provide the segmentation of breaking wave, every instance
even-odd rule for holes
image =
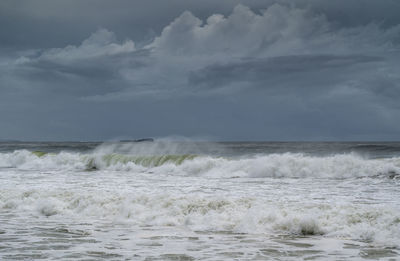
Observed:
[[[356,154],[342,154],[320,157],[294,153],[273,154],[234,158],[204,155],[186,154],[140,155],[129,155],[114,153],[107,154],[95,153],[86,153],[69,152],[49,153],[38,151],[19,150],[9,153],[0,153],[0,168],[14,168],[26,170],[66,170],[77,171],[100,170],[127,171],[138,171],[162,174],[173,169],[173,173],[180,176],[197,176],[202,175],[217,178],[248,177],[263,178],[305,178],[309,177],[318,178],[345,178],[382,176],[392,178],[399,178],[400,172],[400,158],[374,159],[364,158]]]
[[[149,194],[121,194],[108,191],[98,191],[95,195],[81,191],[28,190],[4,194],[0,199],[0,207],[4,210],[11,209],[40,216],[66,217],[83,219],[104,218],[115,220],[119,222],[128,222],[133,225],[144,226],[186,227],[194,231],[215,231],[256,234],[264,233],[279,235],[285,234],[305,236],[310,235],[323,235],[331,237],[354,239],[380,245],[393,246],[400,244],[400,213],[394,209],[375,206],[355,206],[351,204],[322,204],[303,202],[295,205],[281,202],[270,202],[256,198],[246,197],[208,197],[195,194],[182,196],[161,193]]]
[[[87,160],[86,170],[93,170],[106,168],[111,166],[131,164],[139,165],[145,167],[157,167],[161,166],[165,164],[181,165],[184,161],[193,159],[197,156],[188,154],[186,155],[166,155],[144,156],[132,156],[116,154],[109,154],[98,157],[88,157]]]
[[[300,237],[309,236],[356,240],[375,245],[398,248],[400,244],[400,211],[398,203],[398,183],[400,179],[400,158],[370,158],[355,153],[323,155],[312,155],[304,153],[264,153],[254,154],[243,152],[239,154],[221,153],[203,153],[199,150],[164,147],[155,144],[133,149],[128,145],[118,147],[104,146],[88,151],[61,151],[55,152],[35,151],[24,149],[0,153],[0,178],[7,181],[0,191],[0,212],[17,216],[22,221],[16,225],[33,220],[38,224],[44,220],[50,220],[62,223],[71,221],[71,227],[75,228],[75,223],[99,223],[103,221],[127,224],[134,230],[150,227],[161,231],[165,227],[195,232],[263,234],[275,236],[285,235]],[[9,232],[17,229],[11,226]]]

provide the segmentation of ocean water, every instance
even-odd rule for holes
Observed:
[[[124,143],[0,143],[0,260],[204,260],[400,260],[400,143],[247,143],[243,142],[229,143],[183,142],[161,140],[153,142]]]

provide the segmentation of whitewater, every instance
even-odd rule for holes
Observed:
[[[220,143],[161,140],[151,142],[110,142],[100,143],[78,142],[50,143],[0,142],[0,260],[6,260],[277,260],[400,260],[400,143],[362,143],[224,142]]]

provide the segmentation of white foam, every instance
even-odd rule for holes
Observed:
[[[1,208],[6,209],[11,207],[18,211],[46,216],[54,216],[59,219],[82,218],[119,220],[119,222],[127,222],[140,226],[149,226],[156,227],[165,226],[186,227],[193,231],[230,231],[238,233],[258,234],[262,233],[269,234],[318,235],[371,242],[378,245],[391,246],[398,246],[400,242],[400,211],[386,207],[356,206],[349,204],[317,204],[310,202],[298,202],[294,204],[287,204],[267,202],[263,199],[239,197],[235,198],[198,195],[173,196],[169,193],[165,194],[159,192],[151,194],[120,194],[115,191],[88,193],[82,190],[73,192],[36,190],[28,192],[21,192],[10,194],[3,194],[1,198]]]
[[[400,174],[400,158],[384,159],[369,159],[353,154],[345,154],[320,157],[289,153],[265,155],[248,158],[233,159],[220,157],[202,156],[193,157],[189,155],[168,155],[164,156],[144,155],[140,156],[128,155],[118,155],[110,160],[113,154],[100,154],[96,153],[86,154],[63,152],[56,154],[46,154],[42,156],[38,156],[26,150],[22,150],[11,153],[0,153],[0,167],[10,167],[27,170],[86,170],[93,165],[97,169],[121,171],[147,171],[159,174],[171,173],[182,176],[206,176],[212,178],[246,177],[261,178],[280,178],[284,177],[295,178],[346,178],[380,176],[395,176]]]
[[[324,157],[316,157],[287,153],[285,154],[276,154],[261,156],[255,158],[234,160],[210,158],[197,158],[189,162],[184,162],[182,169],[187,173],[192,174],[200,174],[212,177],[266,177],[279,178],[283,177],[302,178],[312,177],[317,178],[338,178],[361,177],[381,175],[386,175],[390,173],[400,173],[400,166],[396,161],[397,159],[378,160],[370,159],[365,159],[354,154],[336,155]]]
[[[400,212],[398,178],[400,163],[399,158],[383,159],[370,159],[354,154],[344,154],[319,157],[293,153],[250,156],[244,154],[241,158],[174,154],[149,155],[143,152],[123,155],[119,149],[108,151],[95,151],[88,153],[67,152],[42,154],[22,150],[9,153],[0,153],[0,218],[2,222],[1,232],[16,254],[23,244],[34,248],[39,241],[51,249],[45,253],[55,260],[62,251],[53,251],[59,244],[59,238],[68,238],[68,231],[82,231],[82,240],[88,240],[84,247],[73,238],[65,244],[78,254],[85,249],[95,249],[99,253],[126,253],[128,260],[133,252],[141,257],[156,255],[190,252],[192,257],[202,257],[238,251],[237,259],[247,256],[257,258],[258,253],[275,254],[284,259],[291,250],[292,260],[322,255],[328,259],[332,254],[337,258],[358,260],[359,252],[369,248],[383,249],[383,256],[398,256],[400,241]],[[158,244],[159,248],[142,247],[149,244]],[[299,243],[305,246],[294,246],[290,243]]]

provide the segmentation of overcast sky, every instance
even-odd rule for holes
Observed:
[[[400,140],[400,0],[337,0],[333,1],[307,0],[294,1],[264,0],[195,0],[35,0],[1,0],[0,5],[0,139],[39,140],[100,140],[153,137],[183,136],[196,139],[273,141],[301,140]]]

